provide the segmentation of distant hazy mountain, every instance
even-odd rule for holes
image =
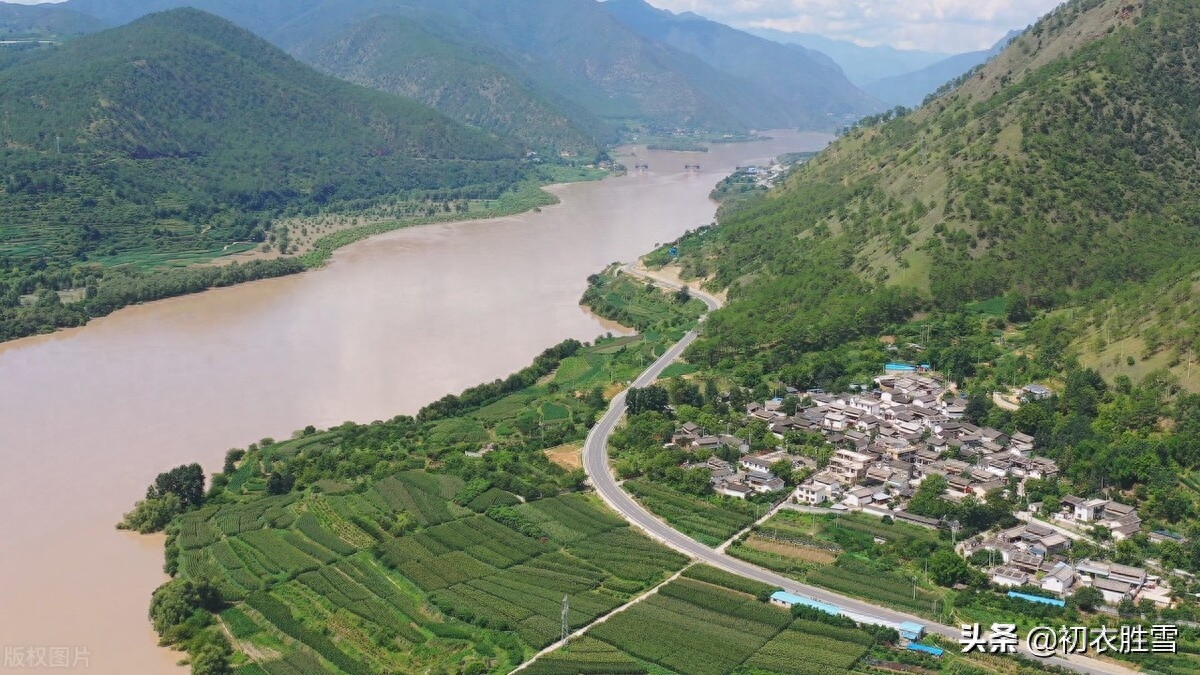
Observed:
[[[879,110],[881,105],[847,81],[827,59],[807,51],[787,49],[696,17],[652,16],[651,23],[692,25],[655,37],[656,27],[634,19],[646,6],[581,0],[267,0],[70,0],[69,7],[116,24],[148,11],[187,4],[223,16],[255,32],[307,62],[351,81],[417,98],[457,120],[506,134],[534,146],[570,147],[610,140],[617,128],[672,129],[680,127],[733,131],[780,126],[833,129],[849,118]]]
[[[920,105],[927,96],[943,85],[986,62],[1003,51],[1005,47],[1024,31],[1014,29],[990,49],[962,54],[950,57],[917,71],[883,79],[863,85],[864,89],[879,99],[891,104],[912,107]]]
[[[623,24],[646,38],[669,45],[698,58],[714,68],[757,85],[761,90],[754,99],[744,102],[747,109],[737,113],[745,119],[758,119],[758,126],[817,126],[832,117],[861,114],[878,108],[879,104],[848,81],[839,68],[822,54],[800,47],[790,47],[731,28],[690,13],[675,14],[653,7],[642,0],[610,0],[601,5]]]
[[[92,16],[57,5],[21,5],[0,2],[0,39],[7,40],[27,38],[34,39],[55,39],[78,36],[98,31],[107,27],[106,23]]]
[[[822,53],[838,64],[849,80],[860,87],[881,79],[909,73],[928,67],[953,55],[945,53],[898,49],[885,45],[864,48],[852,42],[832,39],[820,35],[788,32],[770,29],[752,28],[745,32],[777,42],[799,46]]]

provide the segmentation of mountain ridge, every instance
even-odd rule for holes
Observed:
[[[717,360],[740,350],[763,349],[781,362],[804,350],[838,342],[853,325],[869,334],[924,306],[945,309],[1009,294],[1041,310],[1097,303],[1120,290],[1150,283],[1160,274],[1187,274],[1200,251],[1200,231],[1195,227],[1200,185],[1200,118],[1194,98],[1200,84],[1188,37],[1200,28],[1200,7],[1177,1],[1072,0],[1042,19],[998,56],[954,90],[900,119],[851,131],[764,198],[723,207],[720,227],[681,243],[686,270],[730,291],[730,308],[714,316],[692,355]],[[751,318],[773,310],[794,318],[769,326]],[[1200,344],[1185,337],[1172,343],[1192,351]]]

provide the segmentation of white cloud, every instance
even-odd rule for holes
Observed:
[[[814,33],[867,45],[889,44],[896,47],[948,52],[961,52],[988,48],[1010,30],[1025,27],[1057,5],[1060,0],[647,0],[653,5],[676,12],[689,11],[741,28],[760,27],[796,32]]]

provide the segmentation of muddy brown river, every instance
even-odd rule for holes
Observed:
[[[158,647],[146,616],[150,592],[163,581],[161,539],[116,532],[113,526],[159,471],[197,460],[210,472],[219,469],[225,451],[266,437],[285,438],[303,425],[331,426],[347,420],[367,422],[413,412],[430,400],[519,370],[543,349],[569,337],[587,341],[611,329],[577,305],[588,276],[614,261],[627,261],[714,218],[710,189],[737,165],[764,161],[783,152],[821,149],[831,138],[818,134],[776,133],[772,141],[714,146],[707,154],[634,151],[651,170],[599,182],[554,187],[562,204],[516,217],[413,228],[375,237],[339,251],[328,266],[318,271],[127,308],[82,328],[0,345],[0,627],[1,673],[76,672],[124,674],[176,673],[180,654]],[[685,172],[684,165],[700,162],[701,172]]]

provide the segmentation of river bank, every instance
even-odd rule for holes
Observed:
[[[12,487],[0,495],[7,535],[0,540],[0,591],[7,600],[0,628],[5,646],[87,647],[91,673],[174,673],[177,655],[157,647],[146,619],[146,599],[163,578],[161,544],[111,529],[159,471],[198,460],[209,472],[218,468],[225,450],[268,436],[284,438],[307,424],[329,427],[349,419],[364,422],[413,412],[429,401],[520,369],[545,347],[567,338],[589,340],[611,329],[577,305],[589,275],[617,260],[629,260],[712,219],[717,206],[707,197],[714,184],[734,167],[789,152],[823,147],[829,136],[775,134],[771,142],[716,146],[702,157],[636,150],[651,170],[595,182],[551,187],[560,203],[534,212],[490,220],[438,224],[398,230],[343,247],[319,270],[124,308],[83,328],[0,344],[0,445]],[[705,166],[699,173],[683,167],[699,161]]]
[[[550,165],[543,168],[542,180],[526,180],[496,199],[424,204],[405,202],[379,204],[358,212],[333,212],[278,221],[272,229],[270,243],[236,242],[224,246],[220,252],[185,252],[167,256],[127,253],[122,263],[90,267],[75,276],[86,281],[86,286],[57,291],[49,296],[54,302],[43,302],[39,294],[27,297],[20,308],[0,308],[0,343],[83,325],[125,307],[266,279],[287,276],[322,267],[337,250],[367,238],[403,228],[440,223],[499,218],[536,210],[557,203],[550,188],[563,184],[601,180],[611,174],[607,169]]]

